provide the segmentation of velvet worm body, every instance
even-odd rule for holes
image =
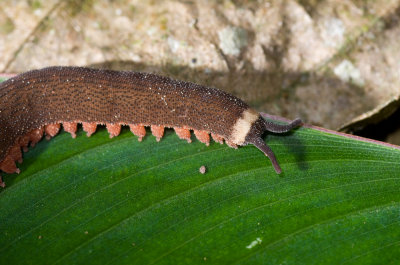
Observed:
[[[253,144],[270,158],[276,172],[280,173],[281,169],[272,151],[263,141],[262,136],[266,131],[277,133],[286,132],[300,125],[301,121],[297,119],[286,125],[275,124],[265,120],[254,110],[238,98],[215,88],[211,88],[188,82],[179,81],[153,74],[134,72],[102,70],[79,67],[50,67],[26,72],[0,83],[0,170],[9,173],[20,173],[14,162],[22,162],[21,148],[26,152],[29,145],[34,146],[45,134],[48,139],[57,134],[61,126],[74,137],[77,129],[77,124],[81,123],[88,136],[95,132],[98,124],[105,124],[112,138],[120,133],[121,125],[128,125],[133,133],[138,136],[139,142],[146,135],[145,126],[150,126],[152,133],[158,141],[163,137],[165,127],[174,128],[179,138],[191,141],[191,129],[200,141],[208,145],[210,141],[210,133],[213,140],[222,144],[224,140],[228,145],[235,148],[242,145]],[[0,177],[0,185],[4,185]]]

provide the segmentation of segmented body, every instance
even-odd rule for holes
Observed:
[[[236,97],[215,88],[211,88],[188,82],[179,81],[153,74],[133,72],[102,70],[79,67],[51,67],[24,73],[0,83],[0,170],[9,173],[20,172],[14,161],[22,161],[21,148],[27,150],[29,144],[33,147],[45,134],[48,139],[58,134],[61,126],[74,137],[79,123],[89,136],[95,132],[98,124],[105,124],[112,138],[120,133],[121,126],[128,125],[133,133],[138,136],[139,141],[146,135],[145,126],[150,126],[152,133],[159,142],[163,136],[165,127],[173,127],[180,138],[191,142],[191,129],[200,141],[208,145],[211,137],[218,143],[226,142],[231,147],[253,143],[253,139],[259,138],[266,129],[264,120],[244,102]],[[296,122],[291,128],[300,124]]]

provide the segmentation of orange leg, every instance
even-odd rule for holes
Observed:
[[[211,133],[211,135],[214,141],[218,143],[223,144],[224,142],[224,138],[220,135]]]
[[[202,131],[194,130],[194,133],[197,138],[200,142],[204,143],[208,146],[209,146],[210,140],[210,136],[208,132],[204,131]]]
[[[18,145],[15,145],[11,148],[9,152],[9,156],[11,156],[14,161],[19,161],[17,162],[22,163],[23,160],[22,157],[21,147],[17,144]]]
[[[0,169],[5,172],[8,173],[20,173],[20,169],[17,168],[14,159],[9,155],[5,157],[5,158],[0,165]]]
[[[49,124],[45,126],[44,130],[46,135],[46,139],[48,140],[52,137],[53,137],[58,134],[58,133],[60,129],[60,124]]]
[[[191,134],[189,129],[181,128],[178,127],[174,128],[174,129],[176,133],[180,139],[187,140],[188,143],[191,143]]]
[[[107,122],[106,127],[110,135],[110,138],[112,138],[119,135],[121,130],[121,125],[119,124],[114,124],[108,123]]]
[[[156,137],[157,142],[159,142],[163,136],[164,134],[164,127],[162,126],[151,125],[151,130],[152,134]]]
[[[71,134],[72,138],[76,138],[77,124],[78,123],[69,122],[65,122],[63,123],[64,131],[65,131]]]
[[[33,147],[42,139],[44,131],[44,127],[41,128],[32,130],[29,134],[29,137],[31,142],[31,146]]]
[[[144,126],[143,125],[139,125],[129,124],[131,132],[138,137],[138,140],[139,142],[142,141],[143,137],[146,135],[146,131]]]
[[[95,132],[97,128],[97,124],[95,123],[82,122],[82,124],[83,130],[87,133],[87,137],[90,137],[94,132],[95,134]]]

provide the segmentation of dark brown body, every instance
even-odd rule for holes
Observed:
[[[190,137],[189,129],[194,131],[201,142],[209,143],[209,133],[221,143],[223,138],[231,146],[242,145],[258,141],[256,146],[260,148],[261,142],[257,140],[267,128],[263,128],[265,121],[245,103],[236,97],[217,89],[206,87],[189,82],[177,81],[169,78],[147,73],[125,72],[77,67],[50,67],[39,70],[35,70],[21,74],[4,82],[0,83],[0,169],[7,172],[18,172],[13,161],[21,160],[20,147],[26,147],[27,143],[39,141],[48,125],[56,125],[63,124],[66,131],[69,124],[86,123],[90,125],[107,124],[110,133],[113,126],[128,125],[152,126],[161,128],[170,127],[183,130],[179,136]],[[23,137],[30,133],[34,133],[23,143]],[[290,129],[299,124],[298,122],[285,129]]]
[[[28,72],[0,83],[0,162],[4,157],[11,143],[14,143],[17,137],[43,125],[60,122],[71,122],[80,121],[93,122],[101,124],[110,123],[157,125],[173,127],[186,127],[199,130],[205,130],[228,138],[235,122],[240,115],[248,106],[241,100],[218,89],[205,87],[192,83],[178,81],[152,74],[132,72],[123,72],[74,67],[52,67]]]

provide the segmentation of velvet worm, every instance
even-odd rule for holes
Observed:
[[[145,127],[150,126],[151,131],[158,141],[162,138],[166,127],[174,128],[178,137],[191,143],[191,129],[199,140],[207,145],[210,141],[210,134],[214,141],[227,144],[231,147],[253,144],[269,157],[276,172],[281,174],[281,169],[271,149],[267,146],[261,136],[266,132],[283,133],[301,125],[301,120],[297,119],[286,125],[277,124],[264,120],[259,114],[240,99],[221,90],[183,81],[179,81],[153,74],[136,72],[103,70],[80,67],[50,67],[26,72],[0,83],[0,170],[9,173],[20,173],[15,162],[22,162],[21,148],[26,152],[29,145],[34,146],[45,134],[48,139],[55,136],[59,131],[61,126],[74,137],[80,122],[88,137],[94,133],[98,124],[105,124],[111,138],[120,134],[121,126],[128,125],[140,142],[146,133]],[[0,176],[0,185],[4,185]]]

